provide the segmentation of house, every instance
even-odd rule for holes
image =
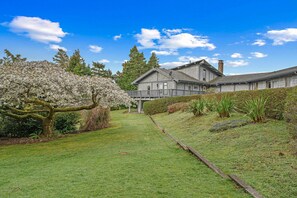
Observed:
[[[188,95],[201,94],[205,92],[209,88],[214,88],[216,92],[228,92],[246,90],[252,90],[272,88],[288,87],[297,86],[297,66],[272,72],[238,75],[226,76],[223,74],[224,66],[223,60],[219,60],[218,65],[218,69],[214,67],[205,60],[203,59],[198,61],[190,63],[171,69],[155,68],[150,70],[136,79],[136,80],[132,83],[138,87],[137,91],[129,91],[128,94],[135,99],[140,101],[138,105],[139,111],[141,111],[143,101],[156,99],[157,98]]]

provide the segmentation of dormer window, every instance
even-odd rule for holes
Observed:
[[[203,69],[203,81],[206,81],[206,69]]]

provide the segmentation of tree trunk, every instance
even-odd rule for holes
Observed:
[[[47,137],[49,137],[53,135],[53,118],[46,118],[44,119],[42,125],[43,123],[43,135]]]

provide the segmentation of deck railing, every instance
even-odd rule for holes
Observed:
[[[192,95],[203,94],[206,92],[202,91],[187,90],[173,89],[165,89],[163,90],[143,90],[131,91],[127,91],[128,95],[133,98],[160,98],[178,96],[185,96]]]

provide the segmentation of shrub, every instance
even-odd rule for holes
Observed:
[[[199,100],[194,100],[190,103],[189,110],[191,112],[196,116],[200,116],[203,115],[205,108],[205,101],[202,99],[197,99]]]
[[[268,118],[279,119],[283,119],[283,115],[285,106],[285,101],[287,96],[287,92],[293,88],[279,88],[275,89],[268,89],[260,90],[242,91],[230,92],[211,94],[206,94],[187,96],[176,97],[166,98],[149,101],[144,103],[144,113],[151,115],[159,113],[166,112],[169,105],[180,102],[188,102],[197,99],[202,98],[207,101],[211,99],[220,101],[222,97],[228,97],[232,98],[235,106],[239,112],[245,113],[245,101],[251,99],[262,96],[262,97],[267,98],[266,108],[265,113]]]
[[[145,114],[149,115],[153,115],[159,113],[163,113],[167,111],[167,108],[169,105],[181,102],[189,102],[192,100],[198,99],[201,98],[201,95],[194,95],[190,96],[183,96],[173,97],[163,98],[155,100],[144,102],[144,104],[143,109]]]
[[[28,137],[32,134],[40,134],[42,131],[42,125],[40,121],[29,119],[20,120],[9,117],[4,116],[0,116],[0,137]]]
[[[218,103],[216,99],[208,99],[205,104],[207,110],[210,111],[215,111],[217,106],[217,102]]]
[[[260,98],[257,98],[246,101],[245,107],[247,115],[255,122],[263,122],[265,119],[265,112],[267,100],[263,97],[258,97]]]
[[[81,129],[84,131],[91,131],[98,130],[103,128],[107,128],[109,126],[110,116],[110,109],[108,108],[98,107],[88,111],[84,111],[83,114],[83,125]]]
[[[78,123],[79,125],[80,119],[80,114],[76,112],[67,112],[63,113],[57,113],[55,117],[54,126],[55,130],[61,133],[65,133],[75,131],[77,128]]]
[[[167,107],[167,111],[169,114],[172,113],[179,111],[185,111],[189,106],[189,104],[185,102],[181,102],[177,103],[170,105]]]
[[[289,91],[287,96],[286,101],[284,115],[286,121],[290,123],[289,126],[292,132],[293,132],[294,138],[297,138],[297,87],[295,87]]]
[[[216,106],[216,110],[221,118],[226,117],[230,117],[230,113],[233,111],[234,107],[234,103],[230,97],[223,97],[218,103],[217,108]]]

